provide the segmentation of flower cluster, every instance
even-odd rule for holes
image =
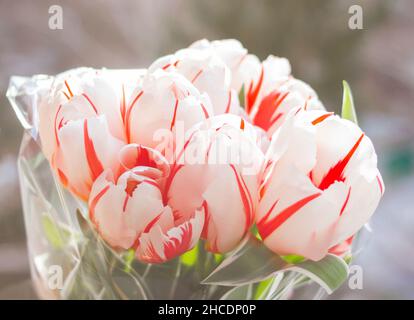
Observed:
[[[316,93],[310,86],[292,76],[288,59],[270,56],[262,62],[235,40],[209,41],[201,40],[187,48],[161,58],[152,63],[142,76],[106,70],[79,69],[62,74],[56,78],[49,92],[44,94],[38,106],[40,139],[43,152],[60,181],[74,195],[88,204],[90,221],[104,240],[118,250],[134,249],[137,260],[149,263],[160,263],[171,259],[193,248],[200,239],[204,239],[207,250],[216,253],[225,253],[235,248],[255,225],[262,240],[269,249],[280,255],[295,254],[314,260],[322,259],[328,252],[341,253],[345,244],[350,244],[353,236],[368,220],[377,206],[384,190],[373,145],[357,125],[325,110]]]

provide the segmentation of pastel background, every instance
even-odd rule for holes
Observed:
[[[414,128],[414,43],[412,39],[414,28],[414,2],[409,0],[277,1],[234,1],[211,0],[197,1],[176,0],[138,1],[128,0],[60,1],[56,0],[22,1],[0,0],[0,298],[35,298],[30,281],[16,165],[16,161],[22,130],[5,96],[10,75],[54,74],[76,66],[119,68],[134,68],[147,66],[157,57],[187,46],[200,38],[216,39],[237,38],[252,52],[264,59],[269,53],[290,58],[295,76],[303,79],[314,87],[327,108],[339,111],[342,93],[341,80],[346,79],[351,84],[361,126],[372,139],[379,155],[379,163],[386,185],[386,193],[371,223],[372,233],[365,235],[363,252],[355,262],[363,268],[363,290],[350,290],[346,283],[332,298],[404,298],[414,298]],[[364,30],[349,30],[348,25],[348,8],[354,4],[362,4]],[[48,26],[50,5],[60,5],[63,9],[63,30],[50,30]]]

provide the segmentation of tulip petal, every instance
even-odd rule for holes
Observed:
[[[203,210],[197,210],[192,218],[185,222],[176,226],[174,226],[172,210],[168,207],[165,208],[159,220],[167,227],[162,228],[157,222],[147,233],[142,234],[139,239],[139,244],[136,251],[136,255],[139,260],[149,263],[161,263],[171,259],[193,248],[200,237],[204,222],[204,214]]]

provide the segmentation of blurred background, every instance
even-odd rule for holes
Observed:
[[[269,54],[287,57],[291,62],[295,76],[304,80],[314,87],[327,108],[338,112],[341,105],[342,93],[342,79],[347,79],[352,88],[361,126],[374,142],[379,158],[379,165],[386,184],[386,193],[371,223],[372,233],[365,235],[363,252],[354,263],[363,267],[363,290],[351,290],[346,284],[330,298],[393,299],[414,299],[414,51],[414,1],[410,0],[357,0],[270,1],[175,0],[139,1],[128,0],[60,1],[56,0],[22,1],[0,0],[0,229],[0,298],[36,298],[30,282],[23,217],[19,193],[16,160],[23,131],[5,96],[10,75],[54,74],[78,66],[121,68],[146,67],[159,56],[173,52],[201,38],[213,39],[238,38],[248,50],[263,59]],[[363,30],[352,30],[348,27],[349,7],[359,3],[363,9]],[[53,5],[60,5],[63,10],[63,30],[49,30],[49,7]]]

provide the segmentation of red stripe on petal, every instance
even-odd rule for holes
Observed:
[[[66,92],[62,91],[62,92],[69,101],[70,99],[70,97]]]
[[[191,81],[193,83],[194,85],[194,83],[203,72],[203,71],[201,68],[193,78]]]
[[[312,121],[312,124],[315,125],[322,122],[323,121],[334,114],[333,112],[328,112],[330,113],[327,113],[319,117]]]
[[[286,98],[290,92],[286,92],[283,94],[275,90],[266,96],[262,99],[259,105],[258,110],[253,119],[253,124],[257,125],[266,131],[269,130],[272,125],[280,118],[282,114],[277,114],[274,118],[274,114]]]
[[[280,200],[276,200],[266,213],[261,220],[257,222],[257,227],[259,231],[260,234],[265,231],[266,223],[266,222],[268,219],[273,210],[279,201]]]
[[[278,228],[293,215],[311,201],[320,196],[322,193],[317,193],[312,195],[311,195],[300,200],[294,203],[288,207],[283,210],[273,218],[268,221],[266,221],[269,216],[272,209],[267,214],[258,224],[258,229],[262,239],[266,238],[271,234]]]
[[[160,213],[153,218],[146,226],[143,231],[143,233],[148,233],[151,229],[159,220],[162,214],[162,212]]]
[[[122,85],[122,97],[120,109],[122,119],[125,123],[126,106],[125,88],[124,84],[122,84]]]
[[[178,106],[179,101],[177,98],[174,106],[174,111],[172,120],[170,126],[170,130],[172,130],[175,125],[176,117]]]
[[[192,223],[186,222],[178,227],[181,233],[181,237],[180,239],[176,237],[171,237],[164,245],[164,253],[167,260],[171,259],[181,254],[190,249],[191,242],[193,234],[193,229]]]
[[[99,192],[91,202],[89,208],[89,215],[90,219],[94,224],[95,222],[95,209],[98,202],[104,195],[108,190],[110,187],[108,184],[106,187]]]
[[[149,263],[161,263],[165,261],[165,259],[164,259],[159,255],[154,247],[154,245],[150,242],[148,245],[147,250],[144,252],[142,257],[141,258],[145,261]]]
[[[376,178],[379,185],[380,191],[382,196],[383,192],[383,188],[384,190],[383,185],[379,176],[377,174]]]
[[[208,205],[206,201],[204,199],[202,206],[204,210],[205,221],[201,235],[202,238],[205,239],[208,237],[208,229],[210,222],[211,216],[208,209]]]
[[[125,117],[125,127],[126,135],[128,143],[130,143],[130,118],[132,110],[135,106],[140,97],[142,96],[143,92],[142,90],[141,90],[134,99],[133,101],[126,112]]]
[[[103,166],[98,157],[96,153],[96,152],[93,141],[90,138],[88,131],[88,123],[86,118],[84,121],[84,140],[85,152],[88,164],[91,174],[92,180],[94,181],[103,171]]]
[[[261,88],[263,81],[264,73],[264,69],[262,64],[261,71],[258,82],[255,87],[252,79],[248,89],[246,96],[246,112],[249,114],[252,109]]]
[[[235,165],[229,164],[232,169],[235,175],[240,194],[243,203],[245,215],[245,231],[250,227],[252,218],[252,209],[253,211],[252,204],[252,199],[249,191],[247,188],[243,178],[239,175],[234,166]]]
[[[98,115],[98,111],[96,107],[89,97],[84,93],[82,95],[89,103],[93,109],[96,115],[97,113]]]
[[[343,178],[344,170],[345,168],[356,151],[362,140],[364,136],[363,132],[346,156],[330,169],[326,175],[324,177],[319,185],[319,189],[323,190],[327,189],[330,185],[336,181],[344,181],[344,176]]]
[[[73,97],[73,93],[69,85],[68,86],[68,82],[66,80],[64,81],[66,88],[67,86],[68,92],[69,90],[70,97]]]
[[[342,207],[340,212],[340,216],[341,216],[345,209],[349,201],[350,196],[351,192],[351,187],[349,187],[349,188],[346,199],[345,200]]]
[[[162,67],[163,71],[164,70],[168,69],[171,65],[170,63],[167,64]]]
[[[205,119],[208,119],[209,117],[209,115],[205,107],[201,102],[200,105],[204,114]]]
[[[59,128],[58,127],[56,121],[57,123],[57,119],[61,109],[62,105],[59,105],[58,109],[55,116],[54,123],[54,129],[55,139],[58,147],[59,145],[60,147],[60,142],[58,136],[58,128],[59,130],[60,128],[61,121],[59,124]]]
[[[162,195],[162,190],[160,186],[156,181],[152,180],[143,180],[142,183],[146,183],[151,185],[157,188],[160,192]]]
[[[240,128],[242,130],[244,130],[245,126],[244,118],[243,120],[241,117]]]
[[[59,169],[57,169],[59,178],[60,178],[60,180],[63,185],[63,186],[67,187],[68,185],[68,179],[64,173]]]

